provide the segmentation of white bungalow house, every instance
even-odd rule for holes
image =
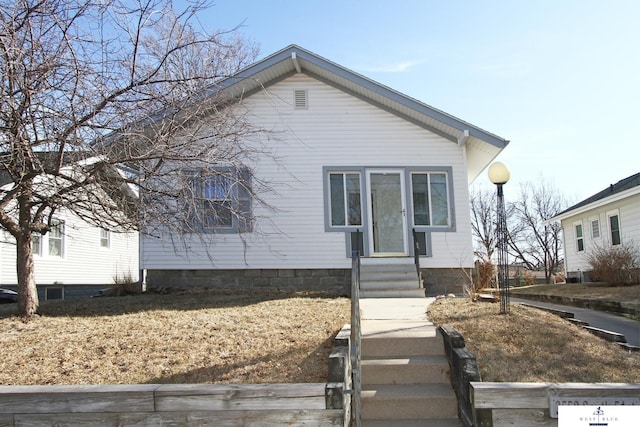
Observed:
[[[565,256],[565,266],[569,280],[588,281],[590,267],[588,260],[590,252],[597,247],[606,247],[627,244],[640,245],[640,172],[621,180],[597,193],[574,205],[552,218],[548,222],[561,222],[563,233]]]
[[[508,144],[506,140],[360,75],[298,46],[291,45],[250,66],[217,86],[230,97],[240,99],[257,127],[270,130],[277,136],[269,139],[269,148],[274,155],[255,160],[250,169],[273,187],[267,199],[271,209],[251,204],[252,227],[239,227],[232,221],[203,248],[200,238],[187,236],[185,244],[175,245],[172,236],[141,236],[141,265],[147,286],[228,286],[328,288],[345,286],[349,284],[352,250],[359,249],[365,260],[381,260],[414,263],[414,236],[419,245],[420,264],[427,284],[448,281],[462,284],[463,270],[473,267],[473,253],[468,186]]]
[[[59,209],[52,218],[52,229],[44,235],[34,232],[32,247],[34,254],[35,278],[40,300],[62,299],[91,296],[114,284],[114,280],[124,280],[139,281],[139,237],[137,232],[116,232],[91,225],[68,210]],[[0,229],[0,287],[13,289],[17,288],[16,249],[15,239],[4,229]],[[6,174],[0,171],[0,192],[10,189],[13,184]],[[136,197],[133,190],[130,197]]]

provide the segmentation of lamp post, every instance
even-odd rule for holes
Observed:
[[[496,213],[497,223],[496,228],[497,248],[498,260],[497,258],[498,278],[498,282],[500,294],[500,314],[505,314],[509,312],[509,301],[508,268],[507,242],[508,236],[506,222],[506,216],[503,191],[503,185],[507,183],[510,177],[510,173],[506,165],[500,162],[495,162],[489,167],[488,176],[492,183],[496,184],[497,190],[497,209]]]

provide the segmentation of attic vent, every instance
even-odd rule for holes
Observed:
[[[307,90],[295,90],[294,93],[294,101],[295,109],[307,109],[308,107],[308,95]]]

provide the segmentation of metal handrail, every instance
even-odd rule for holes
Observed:
[[[351,424],[357,427],[361,427],[361,377],[360,373],[361,357],[361,336],[360,315],[359,300],[360,278],[360,250],[357,248],[352,251],[351,304],[351,353],[352,375],[352,399]],[[360,235],[360,229],[356,232]],[[359,242],[359,235],[358,239],[355,241]]]
[[[417,238],[417,233],[414,227],[412,230],[414,245],[414,262],[416,267],[416,271],[418,276],[418,279],[420,279],[420,247],[419,242]]]

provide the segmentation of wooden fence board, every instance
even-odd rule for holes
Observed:
[[[557,427],[558,423],[558,419],[551,419],[548,412],[540,409],[493,409],[493,427],[511,427],[515,426],[540,427]]]
[[[159,386],[155,385],[94,385],[60,386],[0,386],[0,413],[39,413],[84,412],[120,412],[153,411],[154,407],[154,390]]]
[[[12,414],[0,414],[0,427],[13,427],[14,425],[14,419]]]
[[[547,383],[508,383],[472,382],[472,397],[475,408],[549,408],[549,394],[556,396],[579,397],[640,397],[640,384],[634,383],[563,383],[559,384]]]
[[[549,403],[548,397],[546,393],[548,386],[546,383],[494,383],[472,382],[472,401],[474,408],[478,409],[483,408],[547,408]]]
[[[128,413],[122,414],[106,413],[33,414],[16,416],[16,425],[23,427],[41,427],[45,426],[68,427],[99,425],[104,427],[131,426],[149,426],[222,427],[235,427],[240,426],[259,427],[290,425],[321,426],[343,426],[343,413],[339,410],[264,410],[262,411],[231,411],[213,412],[201,411],[154,413]]]
[[[537,426],[558,426],[558,420],[551,417],[552,409],[554,414],[557,407],[550,408],[552,401],[554,405],[563,398],[570,400],[578,400],[575,398],[622,398],[628,398],[632,401],[640,397],[640,383],[495,383],[471,382],[471,395],[474,408],[477,425],[498,427],[518,425]]]
[[[327,383],[283,383],[281,384],[169,384],[156,386],[155,395],[159,397],[180,395],[181,396],[216,395],[229,398],[236,397],[244,398],[263,397],[284,397],[315,396],[324,395],[324,390]]]
[[[309,384],[268,384],[246,385],[182,385],[184,384],[162,386],[156,393],[156,411],[179,411],[190,410],[194,411],[209,410],[224,411],[229,410],[300,409],[325,409],[325,383],[311,383]]]

